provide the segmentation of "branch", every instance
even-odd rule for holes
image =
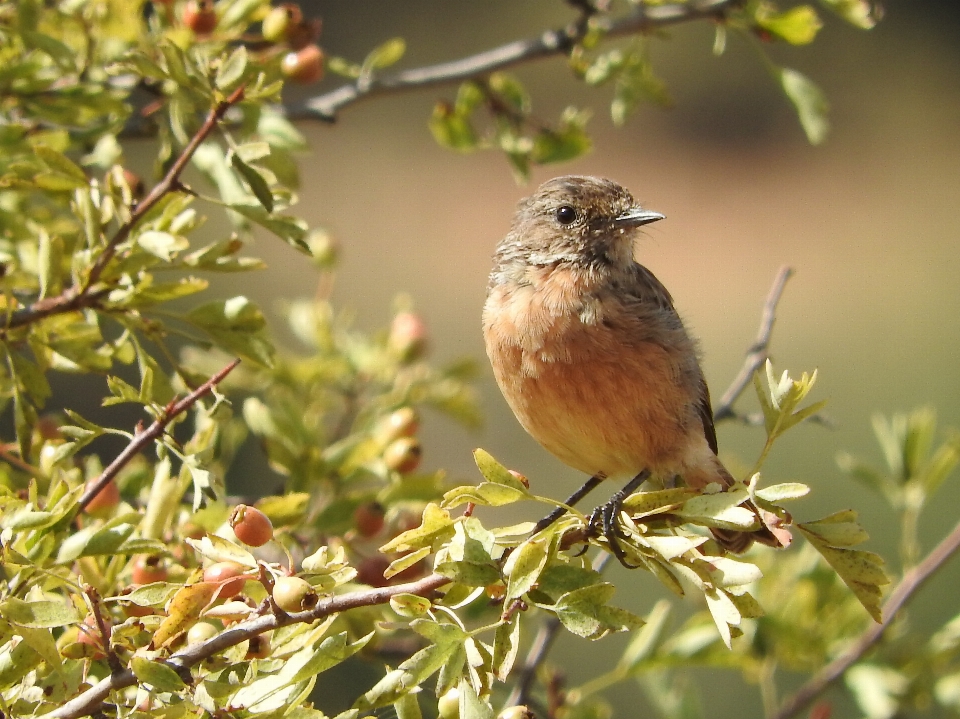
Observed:
[[[306,612],[272,614],[255,618],[233,625],[214,637],[202,643],[191,645],[172,655],[166,661],[175,669],[187,669],[215,654],[265,632],[295,623],[312,622],[337,613],[360,607],[384,604],[397,594],[406,593],[423,596],[431,593],[451,580],[445,576],[433,574],[414,582],[353,592],[324,599],[314,608]],[[93,714],[110,693],[136,684],[137,678],[129,668],[112,674],[81,694],[39,719],[76,719]]]
[[[79,500],[79,510],[83,510],[132,458],[141,452],[148,444],[162,435],[166,427],[175,417],[189,409],[201,398],[211,392],[241,361],[236,359],[181,400],[170,403],[156,420],[145,430],[137,432],[128,445],[87,489]]]
[[[743,0],[693,0],[692,2],[657,5],[640,4],[632,13],[618,19],[594,16],[591,23],[575,23],[564,29],[544,31],[539,37],[520,40],[453,61],[381,75],[365,75],[332,91],[307,100],[307,109],[322,120],[333,122],[341,109],[363,99],[380,95],[439,85],[444,85],[484,76],[492,72],[544,58],[567,53],[580,41],[589,29],[595,29],[609,37],[637,34],[683,22],[708,18],[722,19],[732,9],[740,5]]]
[[[769,358],[768,349],[775,320],[775,313],[787,281],[795,271],[788,266],[783,266],[779,271],[765,301],[757,337],[753,345],[749,348],[744,362],[738,374],[724,393],[715,407],[714,416],[715,422],[739,417],[731,407],[750,383],[755,372]]]
[[[66,313],[94,306],[100,299],[108,294],[108,289],[93,289],[108,264],[116,254],[118,247],[126,240],[137,225],[165,195],[180,188],[180,176],[198,148],[208,137],[229,109],[243,99],[244,89],[242,85],[230,96],[216,105],[210,112],[202,125],[182,151],[164,177],[133,210],[128,221],[123,224],[108,242],[90,270],[88,278],[82,287],[73,286],[66,289],[58,296],[40,300],[23,309],[12,312],[2,330],[7,330],[31,324],[52,315]]]
[[[789,719],[803,710],[819,695],[838,679],[876,643],[896,618],[898,613],[914,594],[960,548],[960,523],[927,556],[923,561],[907,572],[889,596],[882,609],[883,622],[873,625],[845,652],[832,661],[813,676],[793,695],[787,699],[772,719]]]

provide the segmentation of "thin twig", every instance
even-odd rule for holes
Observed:
[[[201,398],[211,392],[216,385],[220,382],[239,364],[240,360],[236,359],[181,400],[170,403],[156,420],[146,430],[138,431],[127,446],[87,489],[79,501],[80,510],[84,509],[118,473],[128,463],[150,443],[162,435],[166,427],[175,417],[189,409]]]
[[[84,285],[68,287],[58,296],[43,299],[10,314],[7,321],[0,331],[28,325],[52,315],[68,313],[93,306],[110,291],[95,286],[106,267],[116,254],[118,248],[130,235],[133,230],[165,195],[180,188],[180,176],[198,148],[210,135],[229,108],[242,100],[244,88],[242,86],[211,110],[203,124],[176,159],[164,177],[134,209],[129,218],[110,239],[91,268]]]
[[[295,623],[313,622],[331,615],[359,607],[385,604],[395,595],[405,593],[422,596],[428,595],[451,580],[445,576],[433,574],[414,582],[353,592],[324,599],[313,609],[303,612],[265,615],[233,625],[209,640],[189,646],[171,656],[166,662],[176,670],[186,669],[217,653],[269,631]],[[132,670],[127,669],[108,676],[81,694],[39,719],[78,719],[92,714],[112,692],[134,685],[138,681]]]
[[[768,350],[773,327],[776,317],[776,309],[787,281],[795,271],[788,266],[783,266],[779,271],[764,304],[758,335],[753,345],[749,348],[744,362],[738,374],[721,397],[714,410],[714,422],[738,417],[731,407],[750,383],[755,372],[768,358]]]
[[[702,0],[697,2],[656,5],[640,4],[627,16],[615,19],[595,15],[589,23],[574,23],[563,29],[546,31],[537,37],[513,42],[453,61],[381,75],[368,75],[307,101],[307,109],[320,119],[331,122],[335,121],[340,110],[362,99],[380,95],[439,85],[443,85],[481,77],[493,72],[535,60],[568,53],[575,44],[582,39],[588,28],[595,28],[608,37],[632,35],[687,21],[709,18],[721,18],[732,9],[740,5],[743,0]]]
[[[882,622],[871,626],[850,648],[815,674],[794,694],[785,701],[779,711],[770,719],[789,719],[803,710],[867,652],[882,636],[895,619],[898,613],[914,594],[960,547],[960,522],[918,565],[907,572],[889,596],[882,609]]]

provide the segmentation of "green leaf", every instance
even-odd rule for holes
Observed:
[[[217,72],[215,80],[216,86],[225,93],[229,93],[233,91],[239,83],[242,78],[247,66],[248,60],[248,54],[245,46],[241,45],[222,63]]]
[[[405,552],[426,547],[433,549],[438,549],[440,545],[454,536],[454,522],[449,513],[434,503],[430,503],[425,507],[420,526],[406,531],[402,533],[384,545],[380,547],[380,551],[385,553],[396,552]]]
[[[812,42],[822,27],[822,23],[814,8],[808,5],[796,6],[782,13],[776,12],[772,5],[761,3],[758,7],[755,19],[759,27],[763,28],[775,36],[793,45],[804,45]]]
[[[495,676],[501,681],[507,681],[517,658],[520,646],[520,623],[519,618],[516,613],[511,619],[509,623],[501,624],[496,630],[493,647],[493,657],[492,666]]]
[[[75,607],[67,602],[51,600],[39,600],[25,601],[15,597],[8,597],[0,603],[0,616],[14,625],[35,629],[61,627],[79,622],[80,617]]]
[[[304,240],[307,234],[307,227],[305,222],[299,218],[285,215],[273,215],[267,212],[265,206],[229,203],[230,209],[253,221],[271,232],[295,248],[307,255],[312,255],[309,246]]]
[[[825,96],[816,84],[800,72],[789,68],[782,68],[778,70],[779,81],[783,90],[796,109],[800,123],[804,130],[809,142],[813,145],[820,145],[825,139],[830,126],[827,117],[829,106]]]
[[[875,621],[881,622],[881,587],[891,582],[884,569],[884,560],[875,553],[848,548],[866,538],[866,534],[856,522],[856,513],[848,509],[814,522],[798,524],[798,528],[843,580]]]
[[[190,247],[189,241],[185,238],[167,232],[148,230],[138,235],[136,239],[138,245],[151,254],[166,262],[171,262],[177,253]]]
[[[530,97],[523,85],[514,77],[506,73],[496,72],[491,75],[488,80],[490,89],[509,105],[517,113],[521,115],[529,114],[531,107]]]
[[[550,555],[550,547],[552,538],[548,536],[537,535],[524,542],[511,553],[504,566],[503,572],[507,582],[507,588],[505,602],[521,597],[537,584],[541,573],[545,567]]]
[[[131,306],[143,307],[171,301],[196,294],[205,290],[209,287],[209,280],[195,277],[185,277],[176,281],[152,284],[141,289],[137,289],[130,301]]]
[[[431,132],[436,142],[443,147],[464,153],[471,152],[477,149],[479,143],[477,135],[470,122],[469,115],[455,110],[445,102],[439,102],[435,106],[428,124]]]
[[[398,37],[386,41],[372,50],[365,59],[363,65],[363,71],[368,71],[372,69],[382,69],[391,66],[400,60],[405,53],[406,45],[404,38]]]
[[[762,499],[773,503],[777,503],[788,500],[797,499],[806,496],[810,490],[809,486],[799,483],[783,483],[756,490],[756,495]]]
[[[598,639],[614,631],[627,631],[640,628],[644,623],[640,618],[624,610],[605,606],[616,590],[612,583],[600,583],[568,592],[561,596],[552,608],[565,627],[574,634],[589,639]]]
[[[228,351],[237,353],[252,359],[259,364],[272,366],[274,350],[265,334],[266,322],[262,312],[244,296],[238,296],[227,300],[213,302],[202,305],[188,312],[185,318],[199,328],[205,331],[220,345]]]
[[[272,213],[274,209],[274,198],[266,181],[260,173],[241,159],[237,153],[232,153],[231,163],[246,181],[252,191],[268,213]]]
[[[140,656],[134,656],[131,661],[130,667],[140,683],[152,686],[155,690],[163,692],[179,692],[186,688],[185,683],[175,670],[164,661],[153,661]]]
[[[495,713],[489,701],[480,699],[473,687],[466,679],[460,681],[459,690],[459,711],[458,716],[464,719],[494,719]]]
[[[414,618],[423,616],[428,612],[432,605],[430,600],[420,596],[406,593],[402,593],[390,597],[390,607],[399,615],[406,618]]]
[[[646,619],[646,623],[634,635],[623,654],[616,668],[625,675],[632,674],[639,671],[647,660],[653,657],[659,644],[662,640],[667,626],[667,622],[671,609],[670,601],[660,600],[653,607]]]
[[[876,24],[882,15],[881,7],[877,4],[873,4],[867,0],[820,0],[821,4],[825,5],[849,23],[861,29],[872,29]]]
[[[33,146],[33,150],[36,154],[52,172],[75,181],[78,185],[83,186],[87,185],[88,181],[86,175],[82,169],[62,153],[47,145],[38,143]]]

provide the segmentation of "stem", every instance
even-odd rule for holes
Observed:
[[[137,206],[132,212],[129,220],[122,225],[108,242],[92,267],[84,285],[68,287],[58,296],[41,299],[27,307],[12,313],[1,331],[28,325],[52,315],[68,313],[93,306],[108,293],[109,289],[93,289],[106,267],[116,254],[118,248],[155,205],[167,194],[180,188],[180,176],[198,148],[212,132],[229,108],[243,99],[244,89],[241,85],[231,96],[219,103],[211,110],[203,124],[177,158],[165,176]]]
[[[540,59],[568,53],[592,28],[609,37],[639,34],[682,22],[710,18],[721,18],[741,4],[743,0],[694,0],[690,2],[657,5],[639,4],[631,13],[616,19],[595,15],[588,22],[578,22],[562,29],[545,31],[536,37],[513,42],[453,61],[381,75],[368,74],[327,93],[314,97],[307,102],[308,111],[323,121],[334,122],[341,109],[365,98],[438,85],[445,85],[485,76],[493,72]]]
[[[236,359],[184,398],[176,402],[172,402],[165,408],[160,417],[145,430],[138,431],[127,446],[88,488],[79,500],[79,510],[83,510],[118,473],[129,462],[151,442],[162,435],[167,425],[176,417],[190,408],[200,399],[211,392],[216,385],[220,382],[239,364],[240,360]]]
[[[738,374],[723,394],[715,407],[714,416],[715,422],[738,417],[732,406],[750,383],[755,372],[769,357],[768,350],[776,317],[776,310],[787,281],[795,271],[788,266],[782,266],[778,273],[764,303],[757,337],[753,345],[749,348],[744,362]]]
[[[960,522],[918,565],[906,573],[890,594],[882,609],[883,622],[873,625],[857,639],[851,647],[815,674],[793,695],[786,700],[779,710],[771,719],[790,719],[801,712],[866,653],[883,635],[887,628],[892,624],[900,610],[931,576],[937,572],[960,547]]]

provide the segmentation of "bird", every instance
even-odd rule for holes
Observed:
[[[735,481],[720,459],[709,393],[700,364],[699,346],[684,326],[668,290],[651,271],[634,260],[635,245],[645,225],[665,219],[663,214],[642,207],[626,188],[609,179],[568,174],[548,181],[519,203],[509,233],[496,245],[482,320],[485,347],[499,388],[522,427],[549,452],[567,465],[591,477],[566,503],[570,505],[609,477],[631,480],[591,518],[590,527],[600,523],[613,553],[628,567],[617,522],[624,498],[652,476],[670,484],[678,479],[693,490],[726,489]],[[781,542],[762,523],[756,533],[713,529],[716,540],[729,551],[742,552],[756,540],[777,547]],[[561,508],[548,518],[547,524],[565,511]]]

